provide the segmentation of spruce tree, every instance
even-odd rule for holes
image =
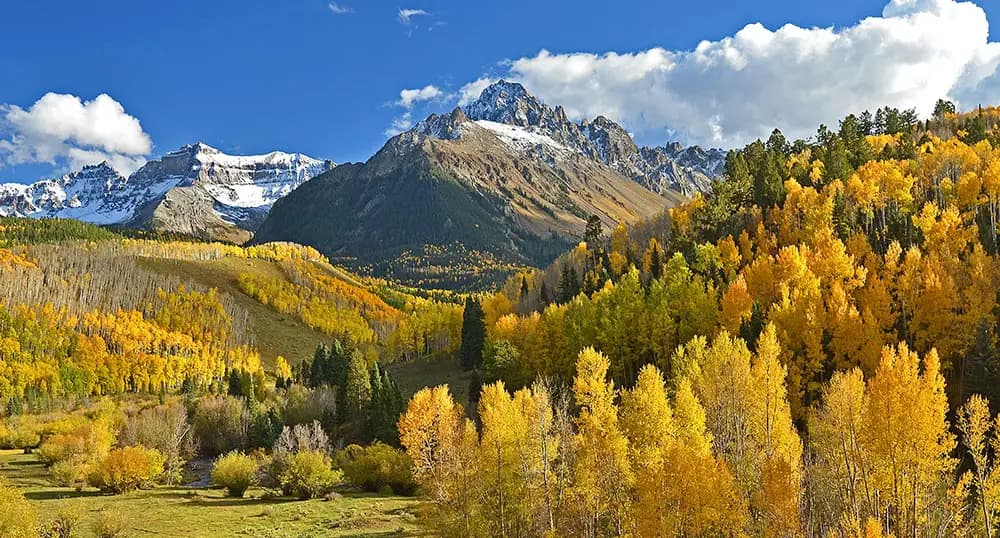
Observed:
[[[465,370],[471,370],[481,366],[486,333],[485,316],[478,298],[468,297],[465,304],[461,334],[460,357],[460,363]]]
[[[232,369],[229,374],[228,383],[228,395],[238,397],[244,395],[243,390],[243,383],[239,371]]]
[[[314,388],[324,385],[326,380],[325,367],[326,359],[328,352],[325,345],[321,344],[316,347],[311,365],[309,376],[309,385]]]

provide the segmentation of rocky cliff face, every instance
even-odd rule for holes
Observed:
[[[248,239],[275,201],[313,177],[334,168],[334,163],[315,159],[299,154],[276,152],[255,156],[232,156],[200,143],[186,146],[148,163],[126,179],[105,163],[87,167],[58,179],[40,181],[30,185],[0,184],[0,215],[71,218],[99,224],[121,224],[189,234],[205,238],[232,240]]]

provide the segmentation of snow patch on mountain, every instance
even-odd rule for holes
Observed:
[[[126,179],[106,163],[86,167],[59,179],[46,179],[28,185],[8,183],[0,185],[0,216],[18,216],[70,218],[103,225],[132,223],[138,217],[142,208],[161,199],[172,189],[179,187],[194,187],[202,189],[216,202],[215,213],[246,230],[259,222],[261,213],[266,211],[278,200],[306,181],[333,168],[334,162],[315,159],[298,153],[273,152],[262,155],[241,156],[229,155],[202,142],[183,147],[145,165]]]
[[[528,93],[522,85],[501,80],[485,88],[478,99],[448,115],[433,115],[416,126],[414,131],[424,135],[453,140],[463,134],[461,124],[470,121],[494,133],[512,149],[534,154],[547,161],[573,154],[580,154],[612,168],[657,193],[675,191],[687,195],[709,191],[714,178],[723,172],[726,152],[719,149],[706,150],[696,146],[684,147],[678,144],[671,144],[660,147],[638,147],[628,132],[614,121],[602,116],[580,123],[570,121],[561,105],[552,108]]]
[[[545,146],[556,150],[571,151],[568,147],[557,142],[544,133],[531,131],[527,128],[485,120],[478,120],[473,123],[488,130],[496,135],[505,144],[515,150],[529,150],[536,146]]]

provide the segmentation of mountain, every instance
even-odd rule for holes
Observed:
[[[0,184],[0,215],[70,218],[103,225],[116,224],[189,234],[198,237],[242,242],[249,238],[273,203],[309,179],[335,167],[334,163],[296,154],[276,152],[255,156],[232,156],[202,143],[185,146],[145,165],[126,179],[106,163],[89,166],[58,179],[43,180],[32,184]]]
[[[713,180],[721,174],[724,168],[726,151],[719,149],[704,149],[697,146],[685,147],[677,143],[659,147],[638,147],[625,129],[613,121],[603,116],[577,124],[569,120],[562,106],[551,108],[527,92],[522,85],[501,80],[487,87],[476,101],[464,107],[463,112],[472,120],[492,122],[520,127],[531,133],[542,134],[578,152],[612,168],[658,194],[673,191],[689,196],[697,192],[707,192]]]
[[[544,266],[580,239],[588,216],[597,215],[608,225],[651,218],[684,198],[673,186],[679,178],[666,179],[667,166],[658,192],[644,186],[634,174],[652,168],[624,130],[604,117],[582,125],[569,121],[561,107],[549,108],[515,84],[500,82],[486,88],[478,101],[447,114],[433,114],[410,130],[392,138],[368,162],[342,165],[308,182],[275,204],[253,241],[291,241],[308,244],[352,267],[430,287],[474,288],[492,284],[520,265]],[[662,160],[684,170],[663,147]]]

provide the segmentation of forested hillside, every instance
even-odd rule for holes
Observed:
[[[416,477],[439,507],[439,528],[452,535],[821,536],[990,536],[997,530],[994,456],[998,435],[989,401],[999,401],[997,214],[1000,197],[1000,111],[988,107],[959,115],[943,100],[932,118],[919,121],[915,113],[888,108],[845,118],[836,130],[821,126],[813,140],[788,142],[779,131],[728,155],[725,175],[708,194],[672,210],[670,223],[613,229],[608,239],[595,221],[585,241],[546,270],[515,276],[498,294],[481,298],[482,353],[467,362],[484,386],[470,421],[442,387],[417,394],[400,423],[401,440],[416,463]],[[428,439],[447,449],[427,452]]]

